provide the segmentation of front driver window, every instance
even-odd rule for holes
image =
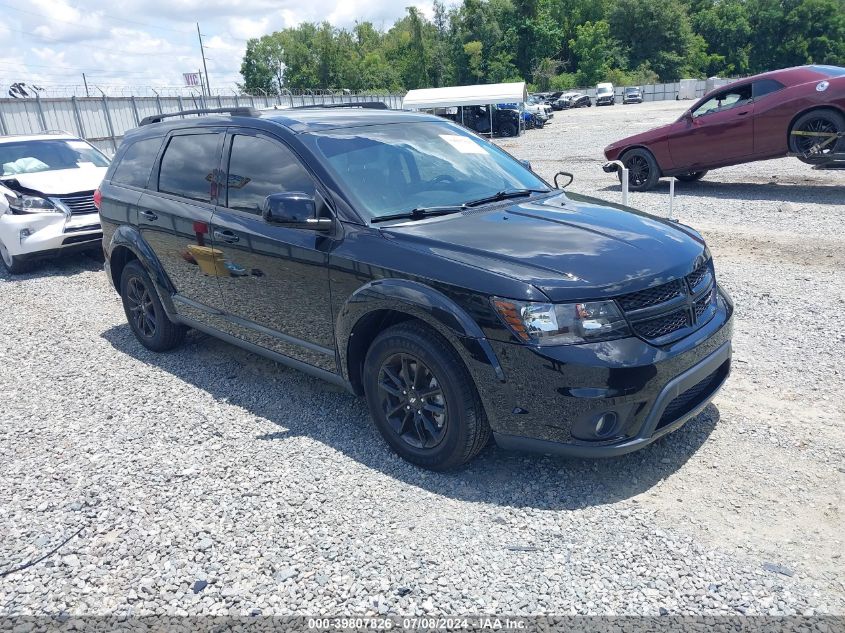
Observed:
[[[692,112],[692,116],[695,118],[711,113],[724,111],[747,103],[752,98],[751,85],[749,85],[734,88],[720,92],[714,95],[699,106]]]
[[[235,135],[232,140],[228,174],[227,207],[260,215],[266,197],[272,194],[284,192],[301,192],[311,195],[315,195],[315,185],[313,180],[294,154],[280,143],[261,137],[246,135]]]

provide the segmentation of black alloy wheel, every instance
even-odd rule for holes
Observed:
[[[811,163],[825,160],[827,156],[837,150],[837,145],[842,142],[830,136],[845,132],[845,118],[838,113],[831,110],[817,110],[806,113],[797,119],[791,130],[789,141],[790,149],[793,153],[798,154],[800,160]]]
[[[123,268],[119,287],[125,313],[131,329],[140,343],[152,351],[162,352],[172,349],[180,344],[184,339],[187,329],[184,325],[172,322],[163,308],[161,301],[145,268],[138,260],[132,260]]]
[[[442,442],[447,430],[448,420],[448,412],[444,394],[437,379],[432,372],[419,358],[407,353],[398,353],[385,360],[380,369],[378,380],[379,395],[383,412],[391,428],[402,441],[416,449],[432,449]]]
[[[651,152],[643,148],[635,148],[626,152],[620,159],[628,170],[629,188],[632,191],[645,191],[653,188],[657,183],[660,177],[660,170]],[[621,181],[622,174],[620,170],[618,174]]]
[[[126,299],[134,328],[135,331],[148,338],[154,338],[156,331],[156,317],[155,310],[152,298],[148,290],[139,277],[133,277],[128,280],[126,291]]]

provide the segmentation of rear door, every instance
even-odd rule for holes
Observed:
[[[216,277],[215,260],[210,238],[209,228],[217,196],[218,175],[225,128],[193,128],[172,132],[165,141],[165,147],[152,176],[150,188],[158,191],[144,193],[138,201],[138,224],[143,237],[153,250],[175,288],[174,300],[180,313],[196,320],[207,321],[208,308],[218,309],[222,299]]]
[[[688,165],[692,167],[725,164],[751,156],[754,150],[754,107],[751,84],[746,84],[721,91],[698,105],[692,112],[692,117],[669,138],[669,147],[674,163],[678,165]]]
[[[225,262],[227,269],[217,277],[228,317],[226,326],[229,334],[297,360],[331,371],[336,371],[334,332],[328,281],[328,253],[334,242],[330,236],[310,230],[290,228],[267,223],[262,216],[263,202],[268,195],[284,192],[300,192],[316,197],[318,210],[326,210],[315,181],[296,155],[279,139],[260,131],[236,128],[227,137],[224,152],[227,185],[221,194],[211,227],[214,248]]]

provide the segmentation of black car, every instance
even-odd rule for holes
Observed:
[[[492,114],[492,131],[494,136],[507,137],[518,136],[520,129],[520,114],[518,110],[503,107],[487,106],[458,106],[451,112],[443,116],[481,134],[489,134],[491,130],[491,112]]]
[[[576,108],[589,107],[593,105],[590,97],[583,93],[572,92],[562,94],[555,103],[553,107],[559,110]]]
[[[626,87],[623,91],[623,98],[622,100],[623,104],[636,103],[643,103],[643,97],[640,87]]]
[[[320,109],[259,112],[245,109],[181,119],[154,117],[127,134],[98,192],[108,276],[120,294],[131,329],[143,346],[156,351],[172,350],[192,327],[364,395],[375,423],[389,445],[407,460],[434,469],[452,468],[474,457],[493,437],[501,447],[583,456],[611,456],[638,449],[675,429],[704,408],[729,375],[733,303],[716,282],[713,262],[701,236],[691,228],[589,197],[556,189],[500,148],[453,123],[431,115],[386,110]]]

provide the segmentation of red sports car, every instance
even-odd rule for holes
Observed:
[[[698,181],[711,169],[758,160],[782,157],[792,153],[805,162],[816,163],[830,159],[831,155],[845,150],[845,67],[810,65],[769,72],[743,79],[718,89],[702,97],[674,123],[612,143],[603,151],[608,160],[621,160],[629,170],[630,190],[641,191],[652,188],[662,176],[674,176],[683,181]]]

